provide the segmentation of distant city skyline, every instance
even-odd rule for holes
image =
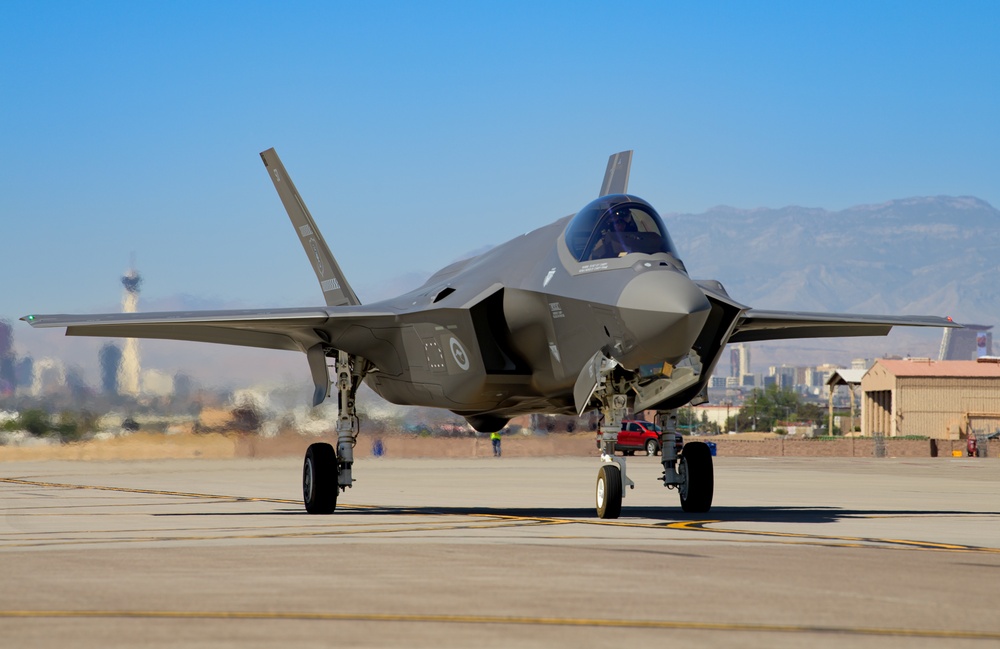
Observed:
[[[104,287],[135,251],[148,279],[144,291],[152,300],[183,293],[235,303],[293,306],[315,300],[309,272],[257,153],[275,146],[353,283],[372,292],[405,269],[427,272],[471,250],[499,243],[579,209],[596,195],[609,153],[635,149],[630,188],[663,212],[697,213],[719,204],[743,207],[802,205],[835,209],[911,196],[971,195],[1000,206],[1000,128],[995,117],[1000,105],[1000,5],[994,2],[620,3],[611,13],[603,3],[304,3],[275,12],[268,1],[169,4],[57,1],[0,5],[0,83],[6,90],[3,113],[11,128],[4,148],[13,164],[0,179],[5,248],[0,260],[0,276],[21,278],[3,289],[0,314],[13,319],[30,312],[86,311],[116,300]]]
[[[365,303],[411,287],[443,264],[575,212],[596,195],[609,153],[635,149],[630,188],[664,213],[699,213],[720,204],[745,208],[801,205],[832,210],[914,196],[974,196],[1000,207],[1000,130],[996,118],[1000,101],[1000,4],[994,2],[618,3],[610,16],[606,3],[303,3],[275,10],[270,2],[140,3],[54,1],[0,4],[0,83],[5,89],[8,170],[0,177],[3,253],[0,257],[0,316],[14,323],[15,344],[72,360],[84,355],[94,366],[101,341],[66,340],[59,332],[33,332],[15,319],[30,313],[116,311],[119,295],[114,285],[133,250],[146,278],[140,311],[194,304],[221,308],[310,305],[319,301],[318,289],[257,154],[276,147],[346,273]],[[213,348],[230,378],[258,372],[305,374],[301,357]],[[195,360],[207,352],[197,345],[144,344],[144,362]]]

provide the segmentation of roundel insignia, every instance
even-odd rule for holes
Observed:
[[[469,359],[461,343],[455,337],[451,337],[449,343],[450,350],[455,361],[462,370],[468,370],[470,366]]]

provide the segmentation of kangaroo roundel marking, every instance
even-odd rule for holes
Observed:
[[[470,365],[468,357],[461,343],[454,337],[450,337],[449,346],[454,359],[460,368],[465,371],[469,369]]]

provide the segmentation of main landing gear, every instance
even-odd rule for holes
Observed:
[[[704,513],[710,510],[714,494],[714,472],[711,452],[707,444],[700,442],[689,442],[684,445],[679,456],[676,450],[675,440],[677,419],[674,411],[667,411],[657,416],[661,427],[662,464],[664,468],[662,478],[664,486],[671,489],[676,488],[680,496],[682,510],[691,513]]]
[[[359,426],[355,408],[356,391],[364,374],[364,362],[341,351],[336,360],[338,402],[339,412],[336,428],[338,440],[336,449],[329,443],[314,443],[307,449],[303,467],[303,498],[306,510],[311,514],[332,514],[335,510],[339,492],[352,486],[353,449],[356,444]]]
[[[626,488],[634,488],[634,482],[627,477],[625,457],[615,456],[615,446],[628,403],[626,391],[628,387],[624,380],[615,380],[611,371],[613,366],[602,367],[600,382],[593,395],[600,400],[604,424],[601,428],[601,462],[596,483],[596,509],[599,519],[614,519],[619,517]],[[661,460],[664,470],[662,480],[665,487],[678,490],[683,512],[702,513],[710,511],[714,493],[714,478],[712,458],[709,446],[701,442],[689,442],[677,453],[675,442],[677,420],[674,411],[665,411],[659,415],[662,431],[660,437]]]

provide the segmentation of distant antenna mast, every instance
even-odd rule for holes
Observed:
[[[138,396],[140,392],[140,368],[138,340],[134,338],[126,338],[119,373],[119,393],[134,396]],[[135,253],[133,252],[130,258],[130,266],[121,279],[124,290],[122,304],[123,313],[136,313],[142,279],[135,267]]]

